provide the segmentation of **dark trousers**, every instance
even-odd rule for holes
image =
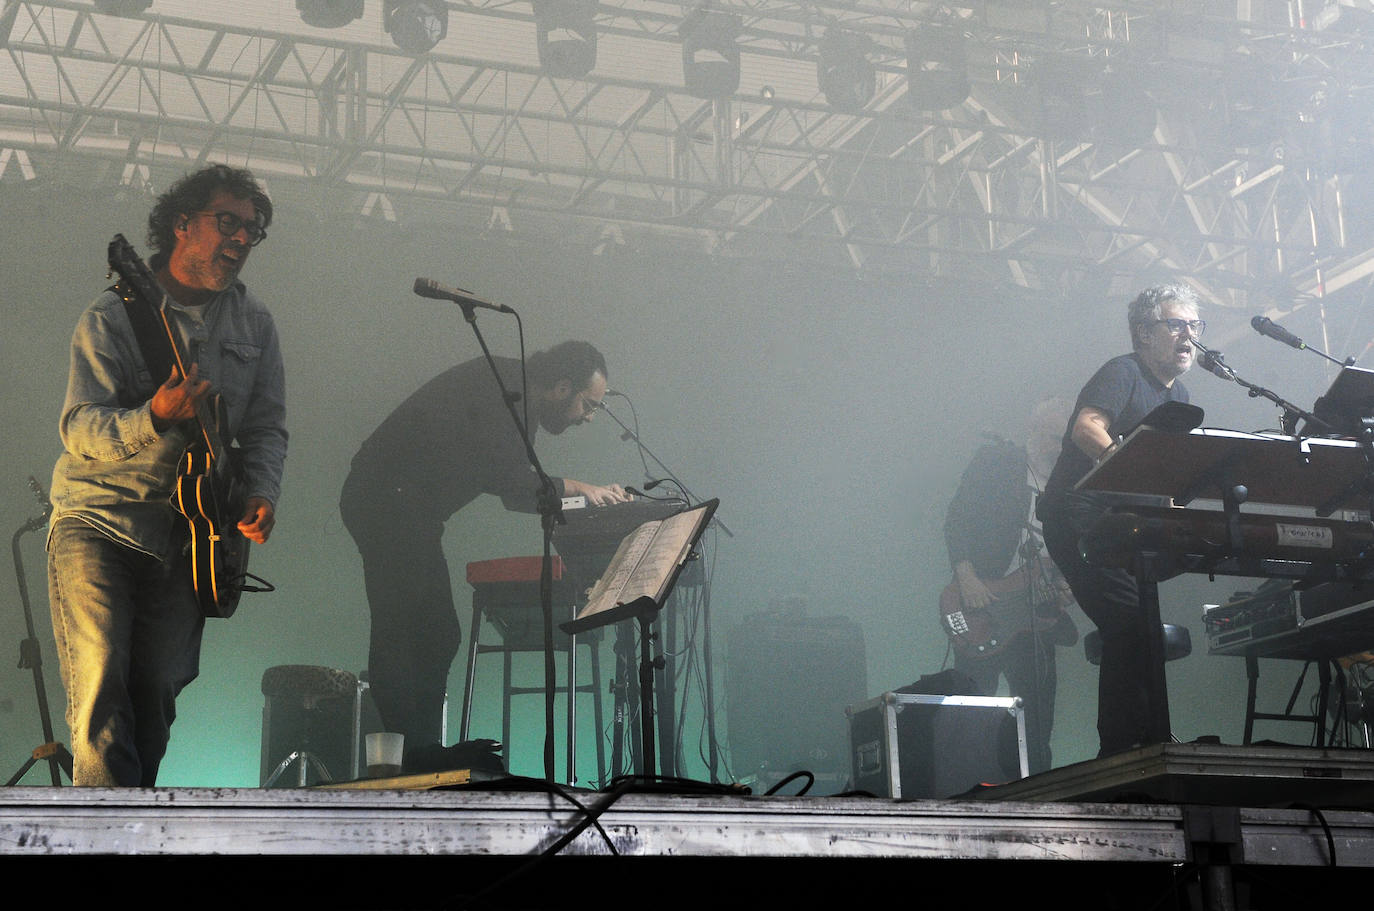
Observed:
[[[442,549],[443,523],[349,491],[347,486],[340,511],[361,555],[371,621],[368,666],[370,692],[386,730],[404,734],[407,752],[441,741],[445,693],[450,669],[461,642],[461,629],[456,612],[448,563]]]
[[[1055,660],[1055,646],[1033,632],[1024,632],[998,655],[980,661],[956,657],[955,668],[970,677],[984,695],[996,695],[999,677],[1005,676],[1011,695],[1022,698],[1026,732],[1028,767],[1032,775],[1052,768],[1050,740],[1054,721],[1057,674]]]
[[[1089,565],[1081,556],[1079,540],[1106,511],[1097,499],[1072,492],[1058,494],[1041,502],[1040,512],[1046,548],[1069,585],[1079,605],[1098,630],[1102,645],[1099,678],[1098,727],[1101,757],[1148,742],[1151,711],[1151,666],[1145,638],[1147,634],[1136,578],[1125,570]]]

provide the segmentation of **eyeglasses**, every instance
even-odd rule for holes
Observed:
[[[604,403],[601,401],[594,401],[582,394],[578,394],[579,410],[579,415],[585,418],[592,415],[603,407]]]
[[[204,211],[193,214],[198,215],[209,215],[217,218],[217,228],[223,237],[233,237],[241,229],[246,231],[250,248],[259,244],[266,238],[266,231],[258,221],[246,221],[234,213],[228,212],[216,212]]]
[[[1181,335],[1185,329],[1189,330],[1193,338],[1198,338],[1202,336],[1206,327],[1206,320],[1199,319],[1187,320],[1180,318],[1159,319],[1154,322],[1165,324],[1173,335]]]

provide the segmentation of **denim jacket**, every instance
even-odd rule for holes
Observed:
[[[167,558],[182,520],[171,505],[181,456],[196,433],[195,422],[175,426],[160,434],[153,427],[150,399],[166,377],[154,377],[147,368],[121,296],[107,290],[84,312],[73,333],[69,380],[58,429],[65,449],[55,466],[52,484],[52,523],[64,517],[78,517],[125,544],[159,557]],[[239,281],[199,308],[183,308],[168,298],[167,313],[187,357],[199,364],[199,373],[224,400],[228,429],[221,437],[237,441],[235,455],[244,469],[247,496],[260,496],[277,504],[287,446],[284,373],[278,336],[270,312]]]

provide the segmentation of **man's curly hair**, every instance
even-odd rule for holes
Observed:
[[[166,263],[176,243],[175,232],[179,219],[203,210],[217,193],[224,190],[237,198],[251,201],[260,218],[264,229],[271,223],[273,212],[272,204],[266,193],[249,170],[235,168],[222,164],[215,164],[182,177],[158,198],[148,218],[148,241],[154,252],[149,265],[156,270]]]

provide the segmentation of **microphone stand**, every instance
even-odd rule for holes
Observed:
[[[708,775],[711,782],[717,782],[717,747],[712,662],[712,643],[710,619],[710,581],[708,577],[703,585],[702,620],[704,683],[704,711],[706,719],[708,742]],[[696,500],[695,496],[643,442],[636,429],[631,428],[602,403],[602,409],[622,430],[622,440],[633,441],[643,457],[652,460],[662,471],[668,480],[675,484],[689,504]],[[731,538],[733,534],[726,525],[713,515],[710,522]],[[674,636],[671,624],[674,616],[670,611],[668,639],[671,646]],[[660,686],[660,692],[669,688]],[[629,398],[622,393],[616,393],[622,397]],[[652,769],[646,769],[652,775]],[[665,679],[669,672],[665,671]]]
[[[59,768],[71,779],[73,757],[61,743],[55,741],[42,669],[42,660],[34,625],[20,548],[20,540],[25,533],[37,530],[46,525],[52,508],[37,481],[30,476],[29,485],[43,507],[43,513],[26,521],[14,535],[12,541],[12,550],[19,590],[26,624],[27,638],[21,643],[19,668],[32,668],[44,744],[33,751],[29,759],[7,782],[6,786],[16,785],[34,764],[44,760],[48,761],[52,786],[62,786]]]
[[[543,625],[545,685],[545,738],[543,755],[546,781],[554,781],[554,696],[556,680],[553,640],[552,594],[552,537],[555,526],[565,521],[562,514],[561,501],[552,478],[545,472],[534,450],[527,425],[514,406],[520,395],[513,395],[507,389],[476,320],[475,309],[481,303],[473,299],[453,300],[461,307],[465,319],[471,327],[499,388],[504,403],[520,435],[529,461],[539,479],[540,485],[537,497],[537,510],[540,515],[543,535],[543,549],[540,580],[540,594]],[[512,310],[515,315],[523,338],[523,325],[518,315]],[[477,630],[470,630],[470,635],[477,636]]]
[[[1206,368],[1220,377],[1235,382],[1247,390],[1250,397],[1263,397],[1274,403],[1285,412],[1280,423],[1286,435],[1296,435],[1297,420],[1301,418],[1312,424],[1320,425],[1335,433],[1335,429],[1315,415],[1285,400],[1269,390],[1247,381],[1226,364],[1220,352],[1207,348],[1195,339],[1190,343],[1203,353],[1203,358],[1213,365]]]

